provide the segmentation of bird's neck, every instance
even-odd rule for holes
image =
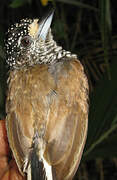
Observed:
[[[39,58],[40,62],[47,64],[51,64],[58,61],[61,61],[61,58],[63,61],[63,58],[74,58],[78,57],[76,55],[71,53],[71,52],[64,50],[60,45],[59,47],[55,41],[54,42],[53,35],[52,36],[51,31],[49,31],[47,38],[45,42],[45,43],[40,44],[40,56]]]

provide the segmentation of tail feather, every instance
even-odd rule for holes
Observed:
[[[31,150],[30,155],[28,159],[29,161],[27,174],[27,178],[30,178],[27,180],[55,180],[54,176],[53,175],[53,170],[51,165],[45,160],[44,155],[45,147],[45,143],[42,137],[40,136],[39,136],[38,132],[36,132],[34,138],[33,137],[32,152]],[[25,167],[28,165],[23,166]]]
[[[52,166],[48,164],[46,160],[43,158],[43,162],[45,173],[47,180],[55,180],[53,179]]]
[[[37,154],[36,149],[34,148],[31,154],[30,161],[29,166],[28,164],[27,175],[27,180],[55,180],[53,179],[52,170],[52,166],[48,164],[46,160],[42,157],[40,160]]]
[[[39,160],[39,157],[38,157],[35,149],[34,148],[31,154],[31,177],[32,179],[30,180],[37,180],[37,178],[40,180],[47,180],[46,175],[46,174],[44,166],[43,161]]]
[[[27,180],[32,180],[31,173],[31,165],[29,163],[27,171],[28,172],[27,175]]]

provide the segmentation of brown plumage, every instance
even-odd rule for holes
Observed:
[[[79,164],[86,139],[88,119],[88,106],[87,102],[88,96],[88,85],[86,76],[85,76],[83,68],[79,60],[71,55],[70,58],[66,56],[61,58],[61,60],[56,60],[55,63],[50,63],[34,64],[30,66],[24,66],[20,68],[11,68],[9,75],[8,84],[8,90],[6,106],[7,116],[7,130],[9,142],[14,156],[17,164],[22,175],[26,172],[28,175],[29,166],[31,158],[31,154],[34,148],[35,148],[40,161],[44,162],[40,157],[41,152],[44,159],[52,168],[52,173],[53,179],[58,180],[71,180],[75,173]],[[20,59],[22,63],[23,60]]]

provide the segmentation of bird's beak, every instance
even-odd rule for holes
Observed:
[[[50,12],[45,18],[40,21],[42,22],[39,22],[39,26],[38,33],[37,34],[39,39],[41,39],[45,41],[46,40],[46,36],[47,36],[49,28],[50,28],[54,13],[54,10]]]

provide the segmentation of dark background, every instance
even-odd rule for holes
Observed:
[[[6,32],[10,24],[17,22],[18,20],[26,17],[30,18],[43,16],[46,13],[52,8],[56,9],[52,26],[52,31],[54,35],[54,39],[67,50],[69,50],[77,54],[84,66],[89,80],[90,90],[90,102],[89,125],[88,136],[82,160],[78,171],[74,180],[113,180],[117,179],[117,130],[117,33],[116,35],[117,29],[117,6],[115,0],[66,0],[51,0],[46,6],[42,5],[44,1],[36,0],[1,0],[0,7],[0,119],[5,118],[5,103],[6,91],[7,69],[5,64],[4,41]]]

